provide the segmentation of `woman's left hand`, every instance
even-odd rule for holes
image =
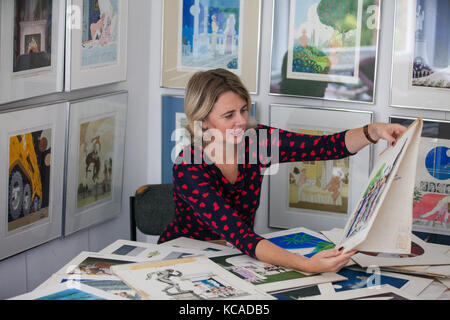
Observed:
[[[368,126],[368,131],[371,138],[377,141],[380,139],[386,140],[390,144],[388,145],[394,146],[397,140],[397,138],[407,131],[407,128],[399,124],[381,123],[373,123]]]

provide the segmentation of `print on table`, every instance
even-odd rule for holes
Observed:
[[[289,250],[297,250],[302,249],[301,254],[306,257],[310,258],[320,251],[332,249],[336,246],[332,243],[324,240],[302,232],[266,239],[284,249]]]
[[[362,271],[343,268],[337,273],[349,279],[348,280],[335,282],[333,284],[334,290],[337,292],[357,289],[388,284],[399,289],[409,282],[409,280],[388,276],[382,274],[370,273]]]
[[[92,294],[88,293],[75,289],[69,289],[62,291],[43,297],[41,297],[34,300],[106,300],[103,298],[101,298]]]
[[[33,132],[26,133],[10,137],[9,142],[9,171],[8,206],[8,231],[12,231],[38,222],[49,217],[49,203],[51,160],[51,152],[52,136],[51,129],[46,129]]]

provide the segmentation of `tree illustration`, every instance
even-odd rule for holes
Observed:
[[[323,24],[331,27],[339,33],[342,37],[344,43],[346,33],[357,28],[357,21],[358,1],[354,0],[321,0],[317,8],[317,14],[320,20]]]

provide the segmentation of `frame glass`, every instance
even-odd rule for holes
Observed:
[[[340,1],[318,0],[279,0],[274,2],[273,13],[270,94],[275,95],[283,95],[334,100],[374,103],[376,83],[377,55],[378,47],[380,0],[352,0]]]

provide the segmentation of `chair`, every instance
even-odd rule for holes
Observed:
[[[145,185],[137,189],[137,190],[134,196],[130,196],[130,238],[132,241],[136,241],[136,228],[146,235],[159,235],[170,222],[174,216],[175,205],[173,199],[173,188],[172,184],[160,184],[156,185]]]

